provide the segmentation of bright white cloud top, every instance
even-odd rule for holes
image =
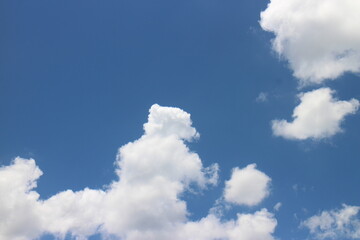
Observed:
[[[341,124],[345,117],[350,114],[354,114],[359,108],[359,101],[355,99],[352,99],[348,101],[340,101],[333,97],[334,91],[329,88],[322,88],[308,92],[299,94],[300,103],[294,110],[292,117],[293,117],[293,121],[289,122],[285,120],[274,120],[272,123],[272,128],[274,135],[283,137],[289,139],[302,140],[309,139],[321,139],[330,137],[342,131]]]
[[[263,199],[269,195],[269,186],[271,179],[264,173],[256,169],[256,164],[251,164],[242,169],[236,168],[233,169],[231,177],[225,184],[224,199],[228,202],[240,205],[254,206],[260,203]]]
[[[294,72],[294,76],[301,80],[301,84],[305,85],[323,82],[326,79],[334,79],[346,72],[360,73],[360,2],[355,0],[271,0],[266,9],[261,15],[260,25],[265,30],[274,33],[273,48],[276,52],[289,61],[290,66]]]
[[[324,211],[317,215],[311,217],[302,223],[302,227],[303,226],[309,229],[311,234],[317,239],[360,239],[360,220],[358,214],[360,210],[360,206],[351,206],[343,204],[342,209],[331,210],[329,211]]]
[[[179,197],[191,187],[196,186],[203,189],[217,183],[218,164],[204,168],[198,155],[190,151],[186,145],[184,140],[190,141],[199,135],[191,125],[190,115],[179,108],[163,107],[154,104],[150,110],[148,122],[144,124],[145,133],[138,140],[131,142],[120,148],[116,161],[116,172],[119,178],[104,189],[95,190],[87,189],[76,192],[69,190],[57,194],[46,200],[40,200],[39,195],[35,190],[37,180],[43,172],[36,166],[35,160],[16,158],[10,166],[0,167],[0,239],[25,240],[34,239],[45,233],[53,234],[61,238],[69,234],[78,239],[84,239],[99,232],[104,238],[111,236],[117,239],[132,240],[186,240],[190,239],[201,240],[222,239],[233,240],[237,239],[248,240],[258,239],[267,240],[274,240],[273,235],[277,222],[272,213],[264,209],[251,214],[238,214],[237,219],[225,220],[211,213],[198,221],[189,221],[186,203]],[[243,170],[237,169],[234,174],[242,173],[249,174],[250,178],[246,179],[246,183],[254,186],[266,184],[270,180],[267,176],[255,169],[255,165],[250,165]],[[267,195],[266,187],[262,193],[253,195],[249,190],[251,198],[244,201],[252,204],[259,201]],[[240,176],[240,182],[245,180]],[[231,186],[228,191],[234,191]],[[247,196],[241,196],[244,200]]]

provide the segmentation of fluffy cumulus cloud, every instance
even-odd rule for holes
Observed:
[[[35,190],[37,180],[43,172],[36,166],[35,160],[16,158],[11,165],[0,167],[0,239],[25,240],[35,239],[44,234],[51,234],[61,238],[70,235],[75,238],[81,240],[98,233],[105,239],[140,240],[189,240],[234,239],[251,240],[274,240],[273,235],[277,222],[272,213],[265,209],[260,210],[251,214],[243,214],[239,213],[235,219],[223,219],[219,216],[211,213],[197,221],[188,219],[189,214],[185,201],[180,198],[186,191],[192,192],[198,189],[205,189],[211,185],[217,184],[218,165],[214,164],[208,167],[204,167],[198,155],[190,151],[185,142],[200,136],[192,125],[189,114],[178,108],[164,107],[153,105],[150,110],[148,122],[144,124],[145,133],[137,140],[120,147],[116,162],[116,172],[119,178],[103,189],[86,189],[75,192],[71,190],[64,191],[44,200],[40,200],[39,195]]]
[[[27,160],[18,158],[14,160],[12,165],[0,168],[0,239],[6,239],[23,240],[35,238],[41,231],[43,224],[39,216],[41,204],[38,201],[40,195],[31,190],[36,187],[36,180],[43,174],[36,165],[34,160]]]
[[[236,168],[233,169],[231,178],[225,184],[224,199],[228,202],[241,205],[253,206],[259,204],[264,198],[268,196],[269,192],[269,184],[271,180],[266,174],[256,169],[256,164],[251,164],[242,169]]]
[[[320,139],[330,137],[337,133],[342,131],[341,126],[340,126],[345,117],[350,114],[354,114],[357,110],[359,106],[359,101],[355,99],[352,99],[348,101],[340,101],[333,97],[334,91],[328,88],[322,88],[308,92],[299,94],[300,103],[294,110],[292,117],[293,117],[293,121],[289,122],[285,120],[274,120],[272,123],[272,127],[274,135],[283,137],[289,139],[303,140],[311,138],[314,139]]]
[[[346,72],[360,73],[360,2],[355,0],[271,0],[267,7],[261,14],[260,24],[263,29],[275,34],[273,41],[273,49],[282,56],[286,58],[294,72],[294,76],[300,79],[302,84],[306,85],[309,84],[320,83],[327,79],[334,79]]]
[[[197,222],[189,222],[185,224],[181,234],[183,240],[210,240],[208,239],[216,240],[220,239],[235,240],[272,240],[276,239],[272,235],[277,224],[276,220],[273,218],[273,214],[269,213],[266,209],[263,209],[252,214],[237,214],[237,220],[223,221],[211,214]]]
[[[324,211],[317,215],[311,217],[302,223],[302,226],[308,228],[311,234],[317,239],[360,239],[360,220],[358,214],[360,210],[360,206],[351,206],[343,204],[341,209],[332,210],[328,211]]]

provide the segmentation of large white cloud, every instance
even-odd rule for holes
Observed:
[[[273,41],[273,49],[288,60],[290,65],[294,72],[294,76],[300,79],[302,84],[307,84],[320,83],[327,79],[334,79],[346,72],[360,73],[360,2],[355,0],[271,0],[267,7],[261,14],[260,26],[265,30],[274,33],[275,37]]]
[[[359,101],[355,99],[352,99],[348,101],[340,101],[333,97],[334,91],[328,88],[322,88],[308,92],[299,94],[300,103],[294,110],[292,117],[293,117],[293,121],[289,122],[285,120],[274,120],[272,123],[272,127],[274,135],[283,137],[289,139],[293,139],[302,140],[310,138],[315,139],[320,139],[330,137],[337,133],[342,131],[341,126],[340,126],[345,117],[350,114],[354,114],[357,110],[359,106]]]
[[[116,172],[119,178],[104,189],[86,189],[76,192],[69,190],[57,194],[45,200],[39,200],[39,194],[35,192],[36,182],[42,173],[33,160],[16,158],[11,165],[0,168],[0,239],[28,240],[36,238],[46,233],[52,234],[62,238],[68,234],[78,239],[84,239],[99,232],[105,239],[109,236],[116,239],[131,240],[187,240],[236,239],[251,240],[258,239],[273,240],[273,234],[277,223],[272,213],[264,209],[251,214],[238,214],[236,219],[230,220],[225,220],[211,213],[198,221],[188,220],[189,213],[185,201],[179,197],[188,190],[195,191],[199,188],[205,189],[209,185],[217,184],[217,177],[218,165],[214,165],[204,168],[198,155],[188,149],[184,141],[189,141],[200,136],[191,125],[190,115],[180,109],[153,105],[150,110],[148,122],[144,126],[145,134],[137,140],[120,148],[116,161]]]
[[[225,185],[224,198],[227,202],[243,205],[253,206],[259,204],[264,198],[268,196],[269,192],[269,184],[271,180],[266,174],[256,169],[256,164],[251,164],[242,169],[234,168],[230,180],[226,181]]]
[[[40,210],[40,203],[38,202],[39,194],[31,190],[36,187],[36,180],[43,174],[32,159],[28,160],[17,158],[12,165],[0,168],[0,239],[24,240],[34,238],[41,233],[42,226],[42,222],[38,214]]]
[[[358,214],[360,210],[360,206],[351,206],[343,204],[342,209],[337,209],[328,211],[324,211],[317,215],[311,217],[302,223],[301,225],[309,229],[311,234],[317,239],[360,239],[360,220]]]

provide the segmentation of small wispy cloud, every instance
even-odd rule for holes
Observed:
[[[320,239],[318,240],[327,239],[360,239],[360,219],[358,215],[360,208],[359,206],[351,206],[343,204],[341,209],[336,209],[328,211],[324,211],[317,215],[311,217],[301,223],[301,226],[307,228],[310,232],[314,239]]]
[[[279,202],[275,204],[273,208],[275,211],[279,211],[282,205],[282,204],[283,203]]]
[[[268,93],[262,92],[260,92],[256,99],[256,102],[262,103],[260,102],[267,102],[268,100]]]

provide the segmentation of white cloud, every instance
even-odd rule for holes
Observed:
[[[257,102],[261,103],[259,102],[264,102],[268,101],[268,94],[264,92],[260,92],[256,99],[256,103]]]
[[[36,238],[47,232],[61,238],[68,234],[77,239],[82,240],[99,232],[105,239],[110,236],[116,239],[129,240],[186,240],[190,239],[199,240],[223,239],[228,240],[242,239],[246,240],[261,239],[273,240],[273,235],[277,222],[273,215],[265,209],[251,214],[239,214],[235,220],[223,220],[218,216],[210,214],[198,221],[192,221],[188,219],[189,214],[185,201],[180,198],[187,190],[199,188],[204,189],[209,185],[217,184],[218,165],[215,164],[207,168],[202,167],[202,162],[197,154],[189,150],[184,141],[189,141],[199,136],[195,129],[191,125],[190,115],[180,109],[153,105],[150,110],[148,123],[144,124],[145,134],[137,140],[120,148],[116,161],[116,172],[119,178],[104,189],[86,189],[76,192],[69,190],[61,192],[45,200],[39,200],[39,194],[33,190],[36,186],[36,181],[42,173],[33,160],[16,158],[11,165],[0,168],[0,233],[0,239],[28,240]]]
[[[0,168],[0,239],[24,240],[34,238],[41,232],[42,222],[38,215],[40,204],[38,201],[39,195],[35,192],[30,190],[36,187],[36,180],[43,174],[32,159],[28,160],[17,158],[12,165]]]
[[[181,139],[189,140],[189,141],[200,136],[199,133],[197,133],[195,128],[191,127],[192,121],[191,123],[190,114],[177,108],[171,107],[162,107],[157,104],[154,104],[149,111],[148,122],[144,124],[144,128],[146,136],[152,136],[156,135],[165,137],[173,135]]]
[[[275,204],[273,208],[275,211],[279,211],[282,205],[282,204],[283,203],[279,202]]]
[[[333,97],[334,91],[328,88],[321,88],[313,91],[299,94],[299,97],[301,102],[294,110],[292,117],[293,117],[293,121],[289,122],[285,120],[276,120],[272,121],[272,128],[274,135],[283,137],[289,139],[303,140],[311,138],[316,139],[328,138],[342,131],[341,126],[340,126],[346,115],[353,114],[358,110],[359,105],[359,101],[355,99],[352,99],[348,101],[340,101]]]
[[[182,233],[184,240],[192,239],[197,240],[221,239],[232,240],[275,240],[272,235],[277,224],[276,218],[275,220],[272,214],[265,209],[262,210],[258,211],[253,214],[238,214],[236,222],[232,220],[228,221],[222,221],[213,215],[209,215],[197,222],[190,222],[186,224]]]
[[[234,168],[230,180],[226,181],[225,191],[224,192],[224,199],[228,202],[243,205],[253,206],[259,204],[263,199],[269,195],[269,184],[271,180],[267,175],[260,171],[256,169],[256,164],[251,164],[242,169]]]
[[[360,220],[358,216],[357,216],[360,210],[360,206],[351,206],[343,204],[342,209],[331,210],[329,211],[324,211],[317,215],[310,217],[300,225],[309,229],[311,234],[317,239],[360,239]]]
[[[360,73],[360,30],[360,2],[352,0],[271,0],[267,7],[261,14],[260,26],[265,30],[274,33],[275,37],[273,41],[273,49],[288,60],[290,65],[294,72],[294,76],[300,79],[302,84],[307,84],[320,83],[327,79],[334,79],[346,72]]]
[[[67,233],[71,233],[73,236],[77,236],[78,239],[87,239],[86,237],[94,234],[97,230],[100,224],[102,224],[104,220],[104,212],[103,205],[106,195],[105,191],[99,190],[84,189],[84,190],[76,192],[69,190],[61,192],[42,202],[38,214],[42,221],[42,231],[51,233],[61,238],[65,237]]]

